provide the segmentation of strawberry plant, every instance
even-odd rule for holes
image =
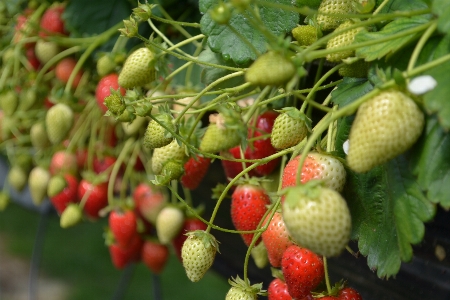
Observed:
[[[269,298],[359,299],[359,293],[340,282],[333,285],[328,275],[327,258],[339,259],[344,251],[367,257],[368,267],[382,279],[396,277],[402,264],[414,259],[414,246],[424,241],[425,223],[433,221],[438,208],[450,209],[450,135],[450,113],[448,75],[450,68],[450,9],[445,0],[296,0],[192,0],[190,8],[184,12],[185,1],[106,1],[14,1],[0,7],[0,149],[11,164],[0,207],[7,210],[11,190],[21,191],[28,182],[34,206],[49,200],[60,216],[63,229],[82,221],[109,218],[105,236],[112,262],[120,270],[130,262],[141,261],[156,273],[163,272],[169,249],[174,248],[192,282],[200,281],[220,253],[220,234],[241,235],[245,244],[244,264],[241,273],[229,280],[231,287],[225,299],[255,299],[269,290]],[[251,256],[262,268],[267,262],[286,273],[269,287],[253,281],[248,270]],[[211,199],[195,199],[193,190],[202,190]],[[218,220],[223,216],[233,219],[229,229]],[[302,255],[314,261],[313,266],[303,267]],[[222,172],[227,179],[217,183],[214,172]],[[299,267],[308,269],[309,279],[300,274]]]

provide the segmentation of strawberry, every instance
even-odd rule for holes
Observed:
[[[156,274],[160,274],[165,266],[167,261],[169,257],[169,251],[168,247],[159,243],[148,240],[144,242],[141,254],[141,258],[143,262],[152,272]]]
[[[52,6],[47,9],[44,13],[41,18],[40,23],[41,30],[39,34],[42,37],[59,34],[64,35],[68,34],[66,33],[64,21],[62,18],[65,8],[65,4],[57,4]]]
[[[313,180],[303,185],[292,187],[287,189],[286,200],[283,204],[282,208],[283,219],[288,230],[289,234],[294,242],[313,251],[318,254],[325,256],[337,256],[344,250],[350,238],[351,226],[351,216],[346,202],[338,192],[329,188],[321,186],[319,181]]]
[[[338,294],[334,296],[332,295],[326,296],[319,299],[326,300],[362,300],[362,298],[360,294],[354,289],[350,287],[344,287],[343,289],[339,290]]]
[[[179,160],[176,160],[170,159],[168,161],[164,162],[160,175],[155,175],[156,179],[152,182],[158,185],[167,185],[173,180],[179,180],[184,173],[183,161]]]
[[[241,162],[230,161],[225,159],[224,158],[221,162],[223,168],[226,176],[229,180],[237,176],[239,173],[243,171],[243,163]],[[240,146],[236,146],[226,151],[221,151],[220,155],[226,158],[231,158],[242,159],[241,154],[241,148]],[[249,176],[258,176],[258,175],[255,170],[256,169],[254,169],[249,172]],[[244,163],[246,167],[248,167],[248,163]]]
[[[126,212],[113,211],[109,214],[108,223],[117,245],[123,248],[127,248],[137,234],[137,221],[135,213],[131,210],[124,211]]]
[[[152,161],[152,169],[155,174],[160,174],[163,168],[164,164],[170,160],[176,160],[183,161],[186,156],[185,152],[184,147],[180,147],[177,141],[173,140],[172,142],[167,145],[160,148],[156,148],[153,152]]]
[[[70,203],[64,210],[61,214],[60,219],[60,224],[61,228],[66,228],[74,226],[82,220],[82,213],[81,209],[78,204]]]
[[[108,182],[94,182],[88,179],[82,179],[79,184],[77,193],[79,200],[85,199],[83,209],[87,216],[94,219],[98,219],[100,210],[107,206],[108,202],[107,192],[108,186]]]
[[[93,158],[93,170],[96,174],[100,174],[104,172],[108,172],[108,174],[111,172],[113,167],[117,160],[117,158],[113,156],[107,155],[102,157],[101,158],[97,156]]]
[[[36,205],[40,205],[43,201],[47,194],[47,190],[48,184],[50,180],[50,172],[42,167],[37,166],[31,170],[29,176],[28,180],[28,184],[32,201]]]
[[[421,134],[424,126],[424,114],[419,108],[413,100],[403,93],[395,89],[391,89],[382,92],[378,95],[361,105],[358,110],[349,134],[349,149],[347,159],[348,166],[356,172],[367,172],[376,166],[386,162],[409,149],[417,140]]]
[[[293,107],[287,107],[282,110],[282,114],[279,115],[275,120],[271,134],[271,142],[274,148],[279,149],[279,150],[288,148],[296,145],[304,139],[307,135],[309,127],[310,121],[305,114],[301,112],[297,109]]]
[[[65,84],[68,82],[71,75],[77,63],[77,62],[74,58],[68,57],[67,57],[58,62],[55,68],[55,75],[61,82]],[[75,77],[72,83],[72,88],[76,88],[78,85],[81,79],[83,74],[81,70],[79,70],[75,76]]]
[[[78,173],[78,167],[76,155],[63,150],[54,153],[51,159],[49,170],[51,175],[63,174],[68,173],[75,175]]]
[[[0,212],[4,211],[7,207],[9,204],[11,200],[8,194],[2,190],[0,192]]]
[[[60,52],[60,48],[55,42],[49,41],[39,40],[36,42],[35,49],[35,54],[38,59],[40,63],[44,65]]]
[[[31,48],[27,48],[25,54],[29,63],[33,70],[37,70],[40,68],[41,64],[39,60],[36,55],[34,47],[29,47]]]
[[[73,203],[77,202],[77,196],[78,180],[72,175],[67,173],[63,176],[57,176],[50,179],[47,192],[51,202],[55,208],[60,215],[65,209],[69,203]],[[57,181],[61,182],[61,179],[64,185],[62,190],[56,194],[52,191],[56,182]],[[61,183],[56,183],[59,185]]]
[[[243,280],[237,276],[236,278],[232,278],[229,282],[232,287],[231,287],[226,296],[225,300],[256,300],[258,296],[256,295],[265,295],[265,291],[262,288],[262,284],[250,285],[249,279]]]
[[[8,91],[2,93],[0,96],[0,104],[1,108],[3,111],[4,115],[8,116],[12,116],[16,110],[19,104],[19,98],[17,94],[18,93],[13,90],[6,90]]]
[[[145,128],[149,125],[147,123],[148,121],[146,117],[136,116],[136,118],[131,122],[122,122],[122,128],[124,132],[127,136],[132,136],[137,134],[140,132],[141,128]]]
[[[257,58],[253,64],[248,68],[245,74],[245,80],[252,84],[260,86],[279,86],[286,83],[293,78],[296,72],[296,68],[290,58],[280,53],[273,51],[269,51]]]
[[[144,144],[149,150],[162,147],[167,145],[173,141],[173,137],[167,130],[154,120],[151,120],[148,125],[144,135]],[[158,121],[164,124],[173,131],[175,130],[175,126],[172,122],[172,117],[167,114],[162,114],[155,117]]]
[[[139,214],[146,220],[154,224],[156,223],[157,216],[167,201],[165,194],[160,190],[146,183],[140,183],[135,189],[133,193],[133,199],[137,210]]]
[[[113,244],[109,246],[110,255],[114,266],[118,269],[123,269],[127,265],[132,262],[139,261],[141,257],[141,251],[143,244],[143,242],[139,235],[135,235],[128,246],[129,247],[123,248],[117,244]]]
[[[324,279],[324,268],[322,258],[308,249],[300,247],[296,245],[291,245],[284,253],[282,259],[282,271],[289,293],[293,299],[301,299],[308,296],[312,290],[316,288],[320,282]]]
[[[280,212],[275,212],[271,220],[269,220],[270,215],[267,216],[263,224],[265,226],[269,222],[267,229],[262,233],[262,241],[266,247],[269,261],[272,266],[277,268],[281,266],[282,255],[287,248],[293,244],[289,237],[284,221]]]
[[[8,180],[8,184],[12,187],[17,191],[22,191],[27,183],[28,175],[25,170],[21,166],[17,165],[14,165],[10,168],[7,179]]]
[[[67,105],[62,103],[58,103],[50,108],[47,112],[45,122],[48,138],[52,144],[58,144],[64,140],[72,127],[74,121],[74,117],[72,109]]]
[[[207,226],[207,225],[200,220],[195,218],[187,218],[184,222],[182,228],[177,236],[172,240],[172,244],[175,251],[175,253],[180,261],[182,260],[181,255],[182,246],[187,238],[187,233],[192,231],[201,230],[206,230]]]
[[[184,174],[181,178],[181,182],[183,186],[191,190],[193,190],[197,188],[206,174],[211,163],[211,159],[200,156],[190,157],[184,165]]]
[[[267,210],[266,205],[270,205],[270,199],[266,192],[262,187],[250,184],[246,184],[242,185],[239,185],[232,194],[231,211],[231,215],[232,221],[236,229],[240,231],[247,231],[256,230],[262,218]],[[249,233],[247,234],[241,234],[245,244],[248,246],[251,244],[254,233]],[[256,243],[257,244],[260,242],[260,238]]]
[[[363,60],[359,60],[350,64],[346,64],[342,66],[339,70],[339,75],[343,76],[344,77],[363,78],[367,78],[368,74],[369,67],[369,63]]]
[[[250,253],[256,266],[261,269],[265,268],[269,262],[267,252],[267,250],[264,244],[265,243],[259,243],[259,244],[251,249],[251,253]]]
[[[127,89],[142,86],[151,82],[156,78],[156,72],[154,67],[155,59],[155,53],[149,49],[145,47],[136,50],[131,54],[129,56],[125,62],[121,72],[118,79],[119,85]]]
[[[359,33],[362,29],[362,27],[352,29],[348,30],[347,28],[355,24],[352,20],[348,20],[341,24],[336,28],[335,32],[343,32],[335,37],[330,39],[327,43],[326,49],[333,49],[351,45],[353,42],[357,33]],[[354,56],[354,50],[344,50],[346,51],[341,51],[329,54],[325,57],[328,61],[337,63],[342,61],[344,59],[349,57]]]
[[[274,278],[269,285],[268,290],[268,300],[292,300],[292,298],[289,293],[288,290],[286,283],[282,280],[278,278]]]
[[[95,96],[96,96],[97,103],[101,110],[105,113],[109,109],[104,105],[104,101],[107,96],[111,95],[111,89],[117,91],[118,89],[121,95],[125,95],[125,91],[126,91],[124,88],[119,86],[118,79],[119,75],[115,73],[111,73],[111,74],[105,76],[101,78],[98,84],[97,84]]]
[[[114,60],[113,55],[105,54],[99,58],[96,65],[96,69],[99,76],[102,77],[112,73],[117,66],[116,62]]]
[[[199,281],[213,264],[216,253],[218,249],[218,244],[215,238],[209,233],[205,231],[198,230],[187,233],[187,238],[184,243],[182,249],[182,262],[188,278],[193,282]]]
[[[338,16],[341,14],[351,14],[356,12],[353,5],[354,0],[323,0],[320,5],[318,9],[317,22],[321,30],[325,31],[329,31],[335,29],[347,18]]]
[[[110,95],[105,97],[104,100],[104,104],[108,109],[108,110],[116,119],[120,119],[121,115],[125,112],[126,106],[123,98],[118,91],[113,91]]]
[[[300,25],[293,29],[292,30],[292,34],[295,40],[297,40],[299,46],[308,46],[315,42],[318,38],[319,36],[317,28],[311,25]]]
[[[344,166],[338,159],[326,154],[312,152],[307,155],[301,171],[301,177],[300,179],[303,184],[313,179],[323,180],[326,187],[333,189],[339,192],[343,191],[346,179],[346,174]],[[301,157],[300,155],[289,161],[283,172],[282,183],[282,188],[284,188],[296,185],[296,178],[299,169],[298,164]]]
[[[156,228],[157,234],[159,241],[163,244],[167,244],[171,242],[178,234],[181,230],[184,222],[184,215],[182,210],[174,206],[169,205],[164,207],[159,213],[156,220]]]
[[[216,153],[222,151],[227,150],[239,144],[241,140],[240,131],[242,130],[242,126],[240,118],[235,112],[229,111],[223,111],[225,112],[210,116],[210,121],[212,121],[208,126],[200,143],[199,149],[206,153]]]

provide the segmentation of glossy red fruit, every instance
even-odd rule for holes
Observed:
[[[71,75],[77,63],[77,62],[74,58],[68,57],[67,57],[58,62],[55,68],[55,75],[61,82],[65,84],[68,82]],[[83,74],[81,70],[79,70],[75,76],[74,80],[72,83],[72,87],[75,88],[77,87],[81,79]]]
[[[134,212],[130,210],[124,212],[112,211],[109,216],[109,226],[117,244],[123,248],[127,248],[131,242],[137,234],[137,220],[136,216]]]
[[[199,156],[195,157],[190,157],[188,161],[184,165],[184,174],[181,178],[181,182],[187,189],[193,190],[197,188],[206,174],[211,163],[211,159]]]
[[[280,212],[275,212],[266,230],[262,234],[262,239],[266,248],[269,261],[272,266],[277,268],[281,266],[282,257],[285,250],[293,244],[289,237],[284,221]],[[263,224],[264,226],[269,221],[270,213],[266,218]]]
[[[241,172],[243,171],[243,163],[241,162],[236,162],[228,160],[221,160],[221,163],[224,170],[225,174],[228,179],[231,179],[235,177]],[[227,158],[228,156],[229,158],[242,159],[242,158],[240,150],[240,146],[236,146],[226,151],[221,152],[221,155]],[[257,173],[253,170],[249,171],[249,176],[257,176]],[[247,168],[248,164],[244,163]]]
[[[96,157],[94,157],[93,162],[93,168],[94,172],[98,174],[102,173],[106,171],[110,173],[114,165],[117,160],[115,157],[111,156],[103,156],[102,158]]]
[[[76,154],[77,165],[80,170],[84,169],[85,168],[87,164],[88,152],[87,148],[78,148],[76,151],[75,156]]]
[[[248,184],[239,185],[232,194],[231,211],[231,215],[232,221],[236,229],[240,231],[245,231],[256,230],[259,223],[267,210],[266,206],[270,204],[270,199],[265,190],[259,186]],[[249,246],[253,238],[254,233],[250,233],[246,234],[241,234],[245,244]],[[255,245],[259,243],[261,239],[259,239]]]
[[[196,218],[189,218],[184,221],[182,229],[181,229],[179,234],[172,240],[172,244],[175,251],[175,253],[180,261],[182,261],[181,252],[182,247],[184,243],[187,238],[186,233],[197,230],[206,230],[207,226],[207,225],[200,220]]]
[[[122,247],[117,244],[113,244],[109,246],[110,255],[114,266],[118,269],[123,269],[127,265],[132,262],[138,262],[141,258],[141,251],[143,244],[143,242],[139,235],[135,235],[130,243],[128,247]]]
[[[30,65],[33,69],[33,70],[37,70],[40,68],[41,64],[36,55],[34,49],[34,47],[31,47],[26,49],[26,53],[25,54]]]
[[[47,9],[44,13],[41,18],[40,23],[41,30],[39,34],[42,37],[59,34],[66,35],[67,33],[65,29],[65,24],[62,15],[65,9],[65,6],[61,4],[55,5]]]
[[[51,160],[49,170],[51,174],[52,175],[70,173],[68,174],[76,175],[78,171],[78,167],[76,155],[72,153],[63,150],[54,153]]]
[[[108,109],[104,104],[104,99],[111,94],[111,93],[110,89],[117,90],[120,88],[120,93],[124,96],[126,91],[123,87],[119,87],[118,80],[118,75],[117,73],[113,73],[103,77],[99,82],[96,89],[96,95],[97,103],[102,111],[103,111],[105,114]]]
[[[141,258],[143,262],[152,272],[156,274],[160,274],[164,268],[166,264],[169,257],[169,251],[168,247],[159,243],[151,241],[145,241],[143,247],[142,246]]]
[[[267,292],[268,292],[268,300],[292,300],[292,298],[289,293],[287,289],[287,286],[285,282],[278,278],[275,278],[269,285]]]
[[[327,296],[319,299],[330,300],[362,300],[362,298],[360,294],[354,289],[350,287],[346,287],[342,289],[341,289],[338,294],[337,296]]]
[[[51,202],[59,214],[63,212],[68,205],[68,204],[77,202],[77,195],[78,181],[76,177],[70,174],[66,173],[64,176],[67,185],[60,193],[50,198]]]
[[[135,189],[133,193],[133,198],[135,205],[137,211],[142,218],[154,224],[155,224],[156,218],[158,214],[166,202],[166,197],[164,193],[160,190],[146,183],[140,183]]]
[[[324,270],[322,258],[308,249],[299,247],[298,245],[293,245],[286,249],[282,258],[282,270],[289,293],[294,299],[301,299],[307,296],[311,291],[317,287],[320,282],[324,279]]]
[[[82,179],[79,184],[78,189],[78,197],[80,201],[86,196],[85,203],[83,209],[87,216],[92,217],[90,218],[97,219],[99,216],[99,211],[107,206],[108,202],[107,194],[108,184],[107,182],[97,183],[99,184],[94,184],[86,179]]]

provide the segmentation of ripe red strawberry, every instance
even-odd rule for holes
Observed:
[[[96,220],[99,216],[99,211],[108,205],[108,200],[107,196],[108,182],[100,182],[95,184],[90,180],[86,179],[82,179],[79,184],[78,189],[78,197],[80,201],[85,197],[87,197],[84,203],[83,209],[87,216],[88,216]]]
[[[391,89],[382,92],[373,98],[362,104],[357,111],[356,117],[351,128],[349,138],[349,149],[347,159],[349,167],[356,172],[367,172],[376,166],[386,162],[409,149],[417,140],[421,134],[424,126],[424,114],[413,100],[402,92],[395,89]]]
[[[274,267],[280,267],[283,254],[286,249],[293,244],[289,237],[285,224],[283,220],[280,212],[275,212],[275,213],[268,226],[266,230],[262,234],[262,240],[266,247],[269,260],[270,264]],[[263,225],[267,224],[270,215],[268,215],[264,221]]]
[[[69,203],[73,203],[77,202],[77,195],[78,181],[75,176],[67,173],[63,175],[63,181],[65,181],[65,187],[58,194],[54,195],[50,192],[52,184],[52,180],[53,182],[55,177],[50,178],[48,194],[51,202],[59,214],[63,212]],[[56,176],[57,179],[60,176]]]
[[[35,53],[34,47],[31,47],[26,49],[26,54],[25,52],[28,61],[33,70],[37,70],[40,68],[41,64]]]
[[[184,165],[184,174],[181,178],[181,182],[187,189],[193,190],[197,188],[206,174],[208,170],[211,160],[210,158],[206,158],[201,156],[195,157],[190,157]]]
[[[270,199],[266,192],[262,187],[250,184],[246,184],[242,185],[239,185],[232,194],[231,213],[232,222],[237,230],[244,231],[256,230],[259,223],[267,210],[266,205],[270,204]],[[251,244],[254,234],[252,232],[247,234],[241,234],[245,244],[248,246]],[[256,244],[260,242],[259,238]]]
[[[268,292],[268,300],[292,300],[292,298],[289,293],[287,287],[286,283],[282,280],[278,278],[274,278],[269,285],[267,292]]]
[[[106,171],[110,173],[113,167],[117,160],[114,156],[112,156],[106,155],[101,158],[97,157],[94,157],[93,162],[93,169],[95,173],[100,174]]]
[[[225,174],[228,179],[231,179],[235,177],[241,172],[243,171],[243,163],[241,162],[237,162],[226,160],[225,159],[220,161],[224,170]],[[240,159],[242,158],[241,153],[240,146],[237,146],[225,151],[220,152],[221,156],[233,158]],[[254,169],[249,172],[249,176],[257,176],[257,174],[255,170]],[[248,167],[247,163],[244,163],[246,167]]]
[[[168,244],[178,235],[182,228],[184,221],[184,214],[182,210],[175,206],[169,205],[163,208],[159,213],[156,220],[156,228],[157,234],[159,241],[163,244]]]
[[[111,74],[105,76],[101,78],[101,79],[97,85],[96,90],[96,94],[97,103],[102,111],[103,111],[105,114],[108,109],[104,104],[104,100],[107,96],[111,95],[111,89],[115,90],[119,90],[120,88],[120,94],[125,95],[126,90],[122,87],[119,86],[118,79],[119,75],[115,73],[111,73]]]
[[[168,247],[159,243],[153,241],[147,240],[149,241],[145,241],[143,247],[142,246],[141,258],[143,262],[152,272],[156,274],[160,274],[165,266],[167,261],[169,257],[169,251]]]
[[[62,15],[65,9],[65,4],[57,4],[48,8],[44,13],[41,18],[40,24],[41,30],[39,34],[42,37],[58,34],[67,35],[65,28],[64,20],[62,19]]]
[[[74,58],[68,57],[67,57],[58,62],[55,68],[55,75],[61,82],[65,84],[68,82],[71,75],[77,63],[77,62]],[[79,70],[75,76],[75,77],[72,83],[72,88],[76,88],[78,85],[80,81],[83,74],[81,70]]]
[[[51,159],[49,170],[51,175],[64,174],[68,173],[74,175],[76,175],[78,171],[78,167],[76,155],[72,153],[63,150],[54,153]]]
[[[302,185],[292,187],[287,189],[286,198],[283,204],[283,219],[290,235],[294,242],[313,251],[318,254],[329,257],[339,255],[345,248],[350,238],[351,224],[351,216],[346,202],[339,193],[334,190],[322,186],[319,181],[314,180]]]
[[[175,253],[180,261],[182,260],[181,255],[182,246],[187,238],[187,237],[186,233],[197,230],[206,230],[207,226],[207,225],[200,220],[195,218],[189,218],[184,221],[184,222],[183,226],[178,235],[172,240],[172,244],[175,251]]]
[[[135,189],[133,193],[133,197],[136,209],[143,218],[148,221],[154,224],[156,223],[156,218],[160,211],[164,206],[167,201],[166,195],[159,189],[150,185],[146,183],[140,183]]]
[[[322,258],[313,252],[305,248],[302,248],[296,245],[291,245],[284,253],[282,259],[282,270],[289,293],[294,299],[301,299],[308,296],[311,291],[317,287],[320,282],[324,279],[324,268]]]
[[[307,156],[303,165],[301,173],[301,183],[305,183],[314,179],[323,180],[326,187],[330,188],[339,192],[342,192],[346,179],[346,175],[345,168],[339,160],[330,155],[311,152]],[[299,155],[290,161],[286,166],[283,172],[282,183],[282,188],[293,186],[295,186],[296,181],[296,177],[298,173],[298,164],[301,156]]]
[[[136,216],[134,212],[130,210],[123,212],[116,211],[112,211],[109,216],[108,223],[109,221],[109,226],[117,244],[119,246],[123,248],[127,248],[137,234],[137,222]]]
[[[129,89],[136,87],[142,86],[149,83],[155,79],[156,73],[154,65],[155,57],[155,53],[145,46],[134,51],[126,60],[118,78],[120,86]]]
[[[345,287],[338,292],[338,295],[334,296],[330,295],[319,299],[326,300],[362,300],[362,298],[360,294],[354,289],[350,287]]]
[[[143,242],[139,235],[135,235],[131,241],[128,247],[124,248],[116,244],[113,244],[109,246],[110,255],[114,266],[118,269],[122,269],[131,262],[135,262],[141,260],[141,251]]]

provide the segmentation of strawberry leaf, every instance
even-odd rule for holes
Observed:
[[[373,85],[367,79],[363,79],[355,78],[345,77],[341,83],[337,85],[337,87],[332,93],[332,102],[340,106],[341,108],[351,103],[369,92],[373,89]]]
[[[389,37],[414,28],[424,24],[428,22],[429,17],[423,16],[416,16],[409,18],[400,18],[393,21],[388,24],[381,30],[377,32],[370,32],[366,29],[361,30],[355,37],[355,44]],[[363,47],[359,47],[356,51],[356,56],[365,58],[366,61],[372,61],[393,53],[406,45],[418,37],[416,33],[412,33],[402,37],[398,37],[384,42],[376,43],[378,44]]]
[[[450,31],[450,3],[446,0],[434,0],[432,5],[432,9],[433,13],[439,16],[438,19],[438,28],[442,33],[446,33]]]
[[[202,33],[208,36],[208,44],[212,51],[220,53],[225,61],[231,60],[238,65],[248,65],[251,61],[256,59],[257,55],[248,45],[252,45],[258,52],[262,53],[266,52],[268,40],[266,36],[259,29],[254,27],[249,19],[253,18],[248,12],[238,13],[234,11],[228,25],[219,25],[213,21],[208,11],[220,3],[220,0],[199,0],[200,11],[204,14],[200,22]],[[259,6],[259,14],[262,21],[261,25],[275,36],[279,36],[285,34],[295,27],[299,20],[299,15],[294,12],[275,8]],[[292,0],[271,0],[270,2],[277,4],[291,5]],[[241,37],[237,36],[234,31],[240,32]],[[242,36],[246,41],[241,40]]]
[[[390,0],[380,11],[380,13],[386,13],[398,11],[410,11],[414,10],[425,9],[427,8],[427,4],[424,2],[430,2],[426,0],[410,0],[406,1],[402,0]],[[377,6],[384,2],[383,0],[377,0]]]
[[[437,122],[436,118],[433,117],[428,119],[427,126],[422,137],[415,148],[415,155],[413,160],[414,172],[418,178],[418,182],[425,191],[427,198],[434,203],[439,203],[444,209],[450,209],[450,186],[450,157],[450,133],[445,131]]]
[[[411,245],[419,243],[423,238],[425,229],[423,222],[431,220],[435,212],[435,207],[423,194],[420,187],[416,182],[408,166],[405,156],[400,156],[377,168],[365,174],[359,174],[349,171],[348,182],[345,192],[352,216],[353,229],[352,238],[358,239],[359,251],[367,257],[367,261],[370,268],[377,271],[377,275],[381,278],[388,278],[395,275],[399,270],[402,261],[406,262],[411,260],[413,255]]]

